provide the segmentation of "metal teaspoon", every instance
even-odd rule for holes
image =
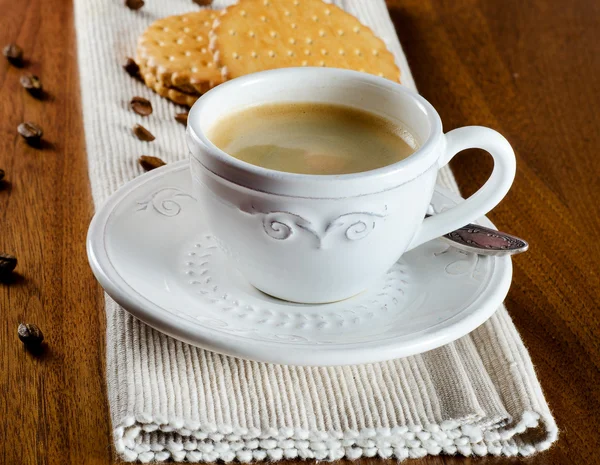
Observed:
[[[522,253],[528,250],[529,245],[525,240],[501,231],[495,230],[478,225],[472,224],[468,224],[439,238],[447,242],[458,249],[482,255],[490,255],[494,256],[513,255]],[[427,213],[426,217],[433,216]]]

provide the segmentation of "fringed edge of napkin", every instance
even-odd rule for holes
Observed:
[[[499,428],[485,428],[476,424],[459,425],[459,421],[451,420],[436,424],[373,428],[366,428],[359,431],[331,432],[286,428],[261,430],[257,428],[243,428],[212,424],[198,425],[176,419],[170,420],[153,418],[149,415],[127,416],[114,431],[114,439],[117,452],[124,460],[146,462],[168,460],[198,462],[213,462],[220,460],[227,463],[236,460],[244,463],[266,460],[297,459],[336,460],[346,458],[354,460],[363,457],[395,458],[399,460],[442,454],[472,456],[495,455],[514,456],[519,455],[526,456],[548,449],[557,438],[558,432],[555,422],[542,413],[526,410],[520,419],[509,427]],[[536,441],[525,441],[520,437],[527,434],[539,435]]]

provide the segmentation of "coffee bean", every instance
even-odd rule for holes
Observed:
[[[7,45],[3,49],[3,54],[10,63],[15,66],[19,67],[23,66],[23,50],[17,44],[12,43]]]
[[[125,6],[132,10],[137,10],[143,7],[145,3],[143,0],[125,0]]]
[[[152,106],[149,100],[142,97],[137,96],[132,98],[130,102],[130,107],[133,111],[142,116],[149,116],[152,112]]]
[[[157,157],[142,155],[138,160],[139,164],[143,167],[144,170],[149,171],[167,164],[164,161]]]
[[[185,113],[177,113],[175,116],[176,121],[184,125],[187,125],[188,116],[188,112],[183,112]]]
[[[16,268],[17,264],[17,258],[12,255],[4,253],[0,253],[0,278],[9,275]]]
[[[28,144],[35,146],[39,144],[43,135],[43,131],[41,127],[32,122],[23,122],[18,127],[18,131],[21,136],[26,140]]]
[[[149,131],[144,127],[142,125],[136,124],[133,128],[132,130],[135,136],[139,139],[143,141],[151,141],[155,140],[155,138],[151,132]]]
[[[212,4],[212,0],[192,0],[193,2],[194,3],[199,6],[208,6]]]
[[[124,70],[132,77],[139,79],[140,79],[140,75],[139,71],[140,71],[138,64],[131,58],[127,57],[125,62],[123,65]]]
[[[24,323],[20,323],[18,327],[18,337],[26,346],[31,347],[37,347],[43,342],[44,338],[43,333],[37,325],[33,324]]]
[[[0,182],[4,179],[5,175],[5,171],[2,169],[0,169]]]
[[[36,98],[40,98],[43,94],[43,88],[40,80],[37,76],[27,73],[29,74],[22,75],[20,79],[20,83],[24,89],[26,89],[30,94]]]

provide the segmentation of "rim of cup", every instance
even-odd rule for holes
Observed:
[[[254,73],[230,80],[212,89],[200,97],[190,109],[186,133],[191,156],[215,175],[254,190],[264,189],[268,192],[285,195],[287,190],[298,191],[302,189],[289,189],[295,184],[304,183],[307,193],[316,188],[316,198],[327,191],[326,187],[333,182],[339,186],[346,185],[348,191],[360,191],[359,187],[367,178],[381,188],[367,189],[376,192],[399,186],[417,177],[436,163],[441,153],[438,147],[442,134],[442,124],[439,114],[429,102],[414,91],[401,84],[375,75],[344,69],[312,67],[282,68]],[[279,83],[293,77],[295,82],[306,82],[312,79],[324,82],[337,82],[344,81],[376,87],[396,93],[401,93],[411,101],[416,110],[424,113],[429,125],[428,136],[424,139],[420,138],[418,148],[409,156],[399,161],[376,169],[354,173],[329,175],[292,173],[274,170],[251,164],[236,158],[217,147],[209,138],[206,133],[209,127],[202,127],[203,114],[220,100],[226,93],[252,92],[252,87],[263,85],[268,82]],[[287,99],[283,98],[276,103],[311,102],[310,100]],[[258,97],[256,103],[238,107],[236,111],[270,102],[261,102]],[[412,132],[410,123],[402,121],[409,131]],[[214,124],[214,119],[210,119],[210,125]],[[293,196],[303,196],[296,192]],[[334,88],[335,83],[329,85]]]

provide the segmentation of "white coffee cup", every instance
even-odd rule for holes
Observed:
[[[321,303],[341,300],[360,293],[387,271],[406,251],[476,220],[496,206],[510,189],[515,173],[515,157],[512,148],[503,136],[489,128],[474,126],[459,128],[444,134],[439,114],[424,98],[400,84],[368,74],[332,68],[285,68],[248,75],[225,83],[203,95],[193,106],[188,117],[187,135],[195,194],[199,202],[199,215],[205,216],[217,240],[234,265],[253,286],[268,294],[286,300],[305,303]],[[420,148],[406,159],[372,171],[341,175],[311,175],[280,172],[249,164],[227,154],[215,146],[206,135],[213,123],[228,114],[250,106],[287,102],[318,102],[348,105],[371,112],[403,125],[417,138]],[[486,183],[473,195],[457,206],[424,220],[432,196],[438,171],[458,152],[468,148],[482,148],[494,158],[494,169]]]

